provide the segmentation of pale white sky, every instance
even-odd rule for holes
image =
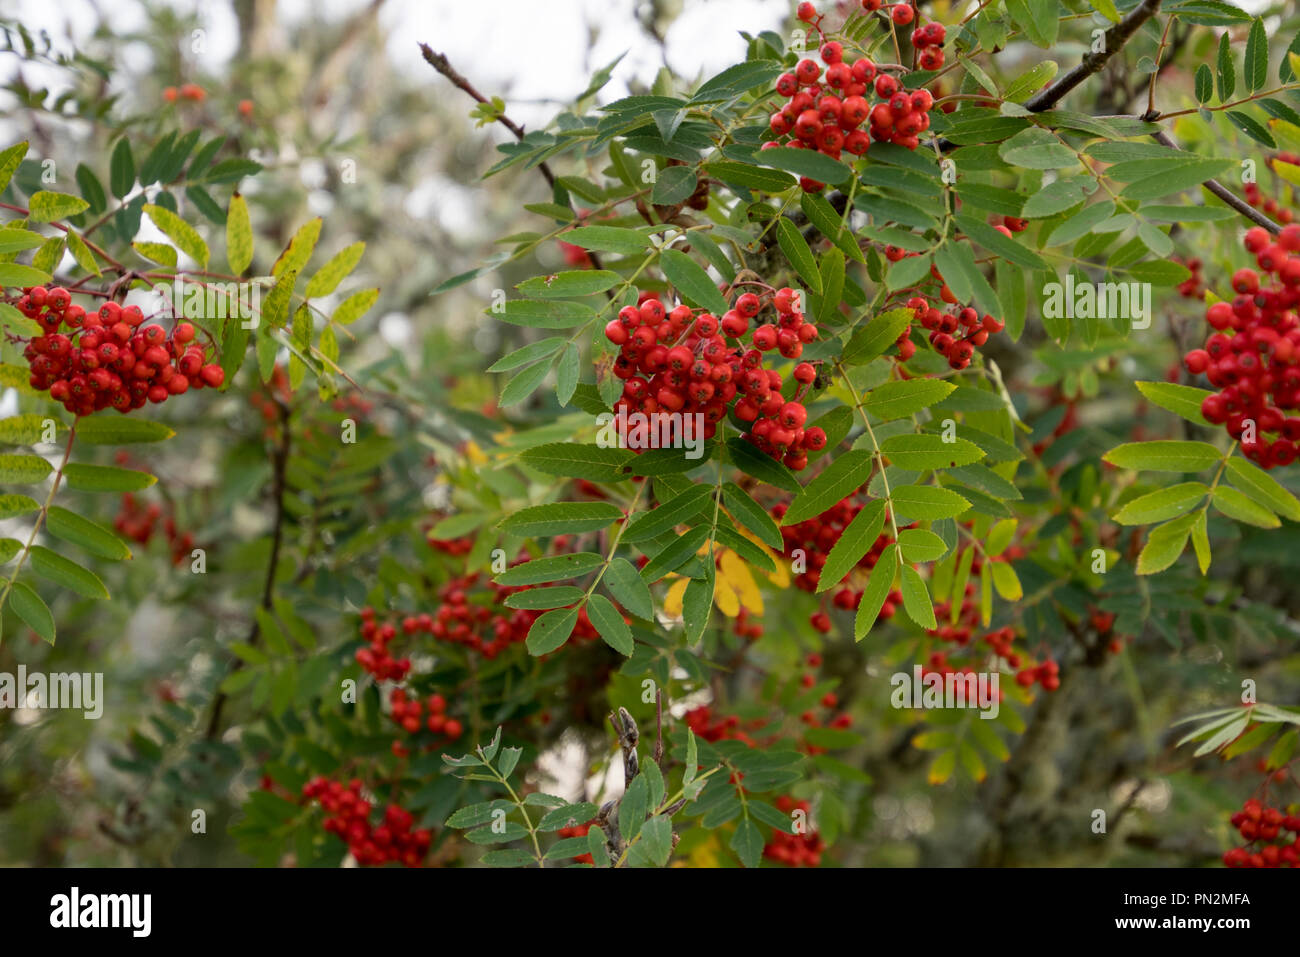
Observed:
[[[533,128],[545,124],[557,107],[528,100],[567,100],[583,90],[592,71],[627,50],[602,100],[626,95],[628,79],[651,80],[661,63],[659,47],[643,35],[632,15],[636,0],[386,0],[380,17],[389,34],[388,53],[396,67],[413,75],[430,73],[415,44],[420,40],[449,55],[453,63],[489,95],[501,95],[511,101],[511,115]],[[777,28],[796,5],[794,0],[678,0],[684,9],[667,34],[669,63],[680,75],[712,74],[735,62],[744,49],[738,30],[753,32]],[[106,15],[122,30],[142,27],[145,20],[138,0],[0,0],[0,7],[35,29],[47,28],[62,47],[87,35],[95,22]],[[199,10],[207,31],[204,66],[218,72],[236,50],[236,24],[229,0],[164,0],[180,10]],[[370,0],[278,0],[277,10],[287,24],[307,18],[339,20],[367,6]],[[127,51],[135,68],[147,69],[147,47]],[[1246,10],[1261,9],[1269,0],[1236,0]],[[595,30],[596,41],[588,59],[587,29]],[[41,83],[47,78],[29,68],[28,79]],[[0,60],[0,76],[6,76],[13,67]],[[829,10],[834,0],[821,0],[820,7]],[[57,72],[48,77],[58,83]]]
[[[413,75],[431,75],[416,46],[419,40],[444,53],[488,95],[502,95],[511,101],[511,115],[530,126],[541,126],[555,114],[557,106],[516,101],[567,100],[584,90],[591,72],[628,50],[606,91],[609,99],[626,94],[628,79],[652,80],[661,63],[659,47],[642,33],[632,15],[636,0],[493,0],[489,3],[460,0],[387,0],[379,16],[389,35],[388,53],[397,68]],[[668,34],[669,65],[685,75],[714,73],[737,61],[745,47],[737,32],[778,28],[794,4],[789,0],[682,0],[684,10]],[[34,29],[47,28],[61,48],[87,36],[99,16],[108,16],[122,31],[144,26],[144,17],[137,0],[3,0],[2,7]],[[199,10],[207,31],[204,67],[219,71],[236,50],[236,20],[227,0],[171,0],[177,10]],[[367,6],[367,0],[280,0],[278,8],[285,23],[296,23],[305,18],[339,20]],[[148,68],[147,49],[142,45],[134,51],[133,68]],[[596,31],[596,42],[588,60],[587,29]],[[43,82],[48,78],[29,68],[27,75],[31,82]],[[0,63],[0,76],[12,69]],[[58,82],[58,73],[50,72],[49,81]]]

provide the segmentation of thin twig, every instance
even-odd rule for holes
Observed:
[[[1118,53],[1142,25],[1159,11],[1160,0],[1145,0],[1125,18],[1110,28],[1104,35],[1105,40],[1102,50],[1085,54],[1080,63],[1033,96],[1022,105],[1031,112],[1042,112],[1052,109],[1069,93],[1089,78],[1097,74],[1114,55]],[[958,146],[948,139],[939,139],[935,145],[940,154],[948,152]]]
[[[1214,179],[1203,181],[1203,186],[1227,205],[1275,235],[1281,232],[1281,226],[1270,218],[1251,206]],[[1164,131],[1156,131],[1150,135],[1157,142],[1171,149],[1178,149],[1177,145]]]
[[[478,103],[491,105],[491,101],[475,88],[471,82],[451,65],[446,55],[433,51],[426,43],[419,44],[424,59],[439,72]],[[513,133],[517,139],[522,141],[526,135],[523,128],[503,113],[495,113],[494,118]],[[541,162],[537,166],[553,189],[556,184],[556,178],[546,162]]]
[[[1074,89],[1090,77],[1098,73],[1113,56],[1118,53],[1139,28],[1159,11],[1160,0],[1144,0],[1129,15],[1106,31],[1102,50],[1085,54],[1080,63],[1027,101],[1024,107],[1033,112],[1049,110]]]
[[[663,696],[661,688],[656,688],[656,741],[653,753],[653,759],[662,772],[664,769],[663,764],[665,753],[663,741]]]
[[[1160,70],[1160,65],[1166,46],[1170,32],[1176,20],[1176,16],[1170,16],[1166,23],[1155,58],[1155,69],[1152,70],[1148,88],[1147,115],[1155,115],[1154,101],[1157,80]]]
[[[272,534],[272,544],[264,584],[260,607],[268,612],[272,609],[276,574],[283,538],[283,529],[287,512],[284,504],[287,472],[291,442],[290,409],[287,404],[279,404],[281,424],[281,439],[277,447],[273,461],[272,493],[275,510]],[[213,739],[219,734],[221,714],[228,695],[220,691],[215,698],[206,733],[207,739]],[[260,622],[255,614],[245,643],[254,647],[260,635]],[[237,659],[231,673],[237,672],[243,665],[243,659]]]
[[[478,103],[491,105],[491,101],[487,98],[462,74],[453,67],[445,54],[437,53],[425,43],[419,44],[424,59],[439,72]],[[504,112],[494,114],[495,119],[513,133],[518,140],[522,141],[525,136],[524,128],[509,118]],[[556,177],[546,162],[542,161],[536,165],[553,192],[557,184]],[[602,259],[596,251],[587,249],[587,255],[594,269],[599,270],[604,269]]]

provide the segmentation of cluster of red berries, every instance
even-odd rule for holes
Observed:
[[[945,679],[949,674],[963,676],[980,674],[971,664],[957,666],[949,661],[949,653],[944,651],[935,651],[928,656],[926,664],[922,665],[922,677],[937,674]],[[1005,695],[1000,685],[996,696],[1000,703],[1004,699]]]
[[[480,595],[471,595],[481,579],[478,572],[449,579],[438,591],[440,602],[437,612],[403,616],[400,623],[401,632],[408,637],[425,633],[438,641],[464,646],[492,659],[510,647],[524,642],[533,623],[543,612],[538,610],[512,609],[504,606],[504,600],[514,593],[528,590],[534,586],[507,587],[488,581]],[[361,637],[368,643],[356,651],[356,661],[379,680],[402,681],[409,672],[410,658],[394,659],[387,647],[399,630],[393,623],[377,623],[374,608],[362,609]],[[571,641],[593,641],[600,636],[584,610],[580,610]],[[480,597],[490,604],[478,603]]]
[[[386,808],[380,825],[371,827],[370,816],[374,806],[361,795],[361,781],[353,778],[346,787],[340,782],[316,776],[301,789],[305,799],[318,801],[327,813],[324,823],[324,830],[335,834],[347,844],[352,855],[360,866],[375,866],[397,861],[408,867],[420,867],[431,843],[432,835],[428,829],[411,830],[414,820],[412,813],[392,803]]]
[[[507,587],[488,581],[484,596],[490,601],[489,605],[471,603],[470,594],[479,583],[480,575],[476,572],[451,579],[439,589],[438,596],[442,602],[435,615],[423,614],[402,618],[402,631],[407,635],[425,633],[438,640],[462,645],[479,652],[491,660],[512,645],[523,643],[533,623],[542,611],[506,608],[503,600],[515,593],[529,590],[532,586]],[[591,623],[584,608],[579,611],[578,620],[571,640],[588,641],[600,636]]]
[[[261,388],[251,391],[248,398],[249,404],[261,417],[264,423],[263,437],[268,440],[273,440],[277,434],[278,422],[282,416],[282,411],[291,401],[292,393],[284,366],[278,364],[273,367],[271,375]]]
[[[465,728],[460,720],[446,716],[447,702],[443,695],[437,693],[431,694],[423,704],[418,697],[410,697],[405,689],[399,687],[392,689],[390,696],[390,719],[409,734],[418,734],[424,726],[431,734],[444,736],[448,742],[457,740]],[[399,757],[405,757],[410,751],[400,740],[394,740],[392,750]]]
[[[23,352],[30,365],[30,387],[47,392],[70,412],[81,417],[112,406],[122,412],[143,407],[146,402],[160,403],[191,388],[218,387],[225,381],[221,365],[205,363],[204,348],[195,342],[195,326],[185,322],[177,323],[170,336],[159,324],[143,326],[144,316],[139,306],[105,302],[97,312],[89,312],[73,301],[67,288],[28,287],[16,304],[20,312],[40,324],[44,335],[32,337]]]
[[[810,729],[825,727],[840,729],[848,729],[852,724],[852,718],[847,712],[843,712],[825,721],[821,720],[813,709],[803,711],[799,720]],[[828,711],[835,711],[839,706],[839,698],[833,691],[828,691],[819,699],[818,706]],[[824,754],[828,749],[802,740],[798,747],[810,755]],[[806,689],[812,688],[816,682],[816,677],[810,672],[801,676],[800,685]],[[818,667],[822,661],[820,655],[809,655],[808,662],[811,667]]]
[[[374,409],[374,403],[355,392],[350,392],[336,397],[332,403],[332,407],[335,412],[351,417],[363,418],[371,414]]]
[[[1089,622],[1101,638],[1110,635],[1107,645],[1107,650],[1113,654],[1118,654],[1123,650],[1124,642],[1121,637],[1112,633],[1116,616],[1114,612],[1105,612],[1095,609],[1090,612]]]
[[[438,519],[445,516],[433,515],[430,519],[426,530],[426,542],[435,550],[452,557],[458,557],[469,553],[473,549],[474,540],[472,536],[468,536],[454,539],[436,539],[427,533],[436,525]]]
[[[855,500],[856,491],[819,515],[795,524],[781,526],[785,557],[794,560],[796,550],[802,550],[805,566],[794,578],[794,586],[811,593],[816,593],[822,571],[830,552],[848,526],[865,506]],[[861,602],[862,590],[853,588],[845,576],[846,580],[833,592],[832,602],[835,607],[847,610],[855,610]],[[855,567],[865,570],[871,570],[892,539],[883,531]],[[879,615],[883,619],[891,619],[902,602],[901,590],[894,589],[886,598]],[[810,620],[814,628],[823,633],[831,631],[831,620],[823,610],[812,615]],[[773,507],[773,515],[779,522],[789,509],[787,503],[780,503]]]
[[[1272,197],[1264,198],[1257,182],[1246,183],[1243,190],[1247,201],[1253,207],[1262,208],[1264,212],[1282,224],[1287,225],[1293,221],[1294,215],[1293,210],[1284,206]],[[1272,169],[1276,163],[1285,163],[1293,166],[1300,165],[1300,155],[1288,152],[1281,152],[1267,159],[1267,165]]]
[[[1037,682],[1047,691],[1059,689],[1059,667],[1055,661],[1049,660],[1036,664],[1026,661],[1027,655],[1014,647],[1018,634],[1009,626],[983,632],[975,642],[975,635],[980,631],[981,613],[975,598],[975,587],[967,583],[956,621],[927,630],[929,637],[954,645],[959,649],[976,649],[976,654],[982,654],[981,645],[1012,669],[1017,669],[1015,679],[1020,686],[1028,687]],[[955,652],[951,650],[933,651],[928,657],[926,670],[945,675],[949,673],[970,674],[974,668],[954,666],[950,659]],[[936,618],[941,622],[951,617],[952,601],[944,601],[935,604]],[[1024,546],[1010,545],[1004,554],[1008,560],[1024,556]],[[985,559],[977,556],[972,560],[972,573],[978,574]]]
[[[1223,862],[1229,868],[1257,868],[1300,867],[1300,816],[1286,813],[1282,808],[1263,805],[1260,801],[1253,798],[1244,802],[1242,809],[1231,817],[1231,823],[1247,843],[1266,842],[1257,851],[1251,851],[1244,847],[1234,848],[1223,855]],[[1291,831],[1295,838],[1280,837],[1283,831]]]
[[[816,379],[816,370],[810,363],[799,363],[792,374],[802,387],[795,397],[787,401],[780,393],[784,378],[776,370],[763,368],[763,354],[776,349],[786,359],[798,359],[805,344],[818,338],[817,326],[804,320],[794,289],[774,290],[769,300],[777,314],[777,322],[760,324],[753,330],[749,349],[741,341],[765,305],[757,294],[744,292],[721,318],[680,305],[668,310],[655,292],[640,293],[637,306],[625,306],[605,328],[606,338],[621,349],[614,363],[614,374],[624,380],[623,394],[615,405],[615,413],[642,413],[649,418],[655,435],[661,433],[659,416],[665,413],[703,415],[704,438],[712,438],[730,406],[738,419],[751,425],[745,439],[795,471],[807,466],[807,453],[825,448],[826,436],[822,428],[805,428],[807,410],[798,399]],[[680,430],[684,421],[674,414],[664,423],[670,431]]]
[[[815,150],[837,160],[845,152],[858,156],[866,153],[872,141],[889,142],[914,150],[919,144],[919,134],[929,128],[933,96],[928,90],[905,91],[895,76],[877,70],[876,64],[866,58],[846,63],[842,44],[830,40],[820,47],[820,56],[826,67],[823,78],[823,68],[810,58],[800,60],[792,73],[784,73],[777,79],[775,89],[788,102],[769,118],[769,128],[779,138],[764,143],[763,149],[780,146]],[[805,191],[821,191],[825,184],[804,176],[800,183]],[[944,27],[932,23],[916,33],[929,31],[942,39]],[[922,59],[936,52],[942,61],[942,52],[927,46]]]
[[[764,626],[756,621],[750,621],[750,611],[742,606],[733,620],[733,631],[735,635],[749,641],[758,640],[764,633]]]
[[[409,658],[395,659],[387,648],[398,631],[392,623],[380,624],[375,619],[375,609],[366,606],[361,612],[361,637],[367,644],[355,652],[355,659],[364,669],[378,680],[404,681],[412,665]]]
[[[1218,392],[1203,399],[1200,411],[1209,423],[1223,424],[1231,437],[1240,441],[1243,453],[1265,469],[1288,465],[1297,458],[1300,435],[1300,416],[1287,416],[1283,410],[1300,409],[1300,323],[1295,310],[1300,301],[1300,257],[1292,254],[1300,251],[1300,225],[1286,226],[1275,239],[1260,226],[1246,231],[1243,245],[1254,256],[1260,272],[1247,268],[1237,270],[1230,281],[1236,297],[1210,305],[1205,316],[1213,330],[1203,349],[1190,350],[1184,357],[1184,366],[1194,375],[1204,374]],[[1261,282],[1261,274],[1276,277],[1267,285]]]
[[[910,41],[917,53],[916,65],[920,70],[934,71],[943,67],[946,59],[942,48],[946,38],[946,29],[942,24],[935,22],[916,26],[910,36]],[[900,2],[888,7],[891,20],[896,26],[905,27],[913,23],[916,16],[916,10],[910,2]],[[873,12],[886,6],[882,0],[862,0],[863,9],[869,12]]]
[[[918,51],[918,67],[924,70],[937,70],[944,65],[942,46],[946,37],[946,30],[941,24],[933,23],[916,28],[911,35],[912,46]],[[895,26],[904,27],[911,25],[917,16],[917,11],[911,2],[887,3],[883,0],[860,0],[862,9],[869,13],[885,10]],[[813,3],[805,0],[798,5],[796,12],[798,19],[816,27],[820,33],[819,23],[823,17],[819,15]]]
[[[816,867],[820,865],[821,856],[825,849],[825,842],[817,832],[790,834],[776,829],[770,841],[764,847],[763,856],[768,859],[794,867]],[[804,812],[803,821],[808,822],[809,803],[805,800],[796,801],[793,797],[783,795],[777,798],[775,803],[778,810],[792,816],[796,810]]]
[[[1018,671],[1016,675],[1016,681],[1020,686],[1028,688],[1037,682],[1047,691],[1053,691],[1058,689],[1060,685],[1058,664],[1051,659],[1036,666],[1024,668]]]
[[[1203,299],[1205,288],[1204,278],[1201,271],[1203,266],[1202,260],[1196,256],[1183,261],[1177,257],[1171,257],[1171,260],[1184,266],[1189,270],[1190,274],[1188,278],[1180,283],[1176,287],[1179,294],[1184,298]]]
[[[976,349],[986,343],[990,334],[1000,332],[1005,326],[1004,321],[988,314],[981,315],[975,308],[967,306],[955,312],[940,310],[924,297],[916,296],[907,301],[908,308],[912,309],[921,325],[929,331],[929,341],[936,351],[947,359],[950,367],[955,370],[962,370],[968,367]],[[910,340],[899,337],[900,358],[908,359],[914,350]],[[905,331],[904,336],[910,335],[910,329]]]
[[[194,545],[194,537],[190,532],[179,533],[176,521],[169,508],[164,518],[164,508],[155,502],[144,506],[133,493],[123,493],[120,510],[114,521],[114,528],[125,538],[145,547],[155,534],[160,518],[171,556],[173,565],[179,565],[189,557]]]
[[[1280,783],[1287,781],[1289,776],[1289,765],[1276,769],[1270,770],[1270,765],[1267,757],[1260,757],[1256,763],[1256,770],[1260,773],[1265,775],[1265,785],[1271,780]],[[1247,731],[1252,730],[1248,726]]]
[[[709,705],[701,705],[686,712],[682,718],[696,737],[709,742],[716,742],[722,740],[738,740],[752,747],[758,747],[757,743],[741,726],[740,718],[735,715],[725,716],[715,715]],[[754,728],[760,727],[767,722],[760,720],[751,723]]]
[[[978,630],[979,618],[978,611],[971,599],[974,592],[974,587],[968,583],[957,622],[953,624],[942,624],[933,629],[926,630],[928,635],[941,641],[952,643],[962,648],[969,647]],[[987,645],[992,653],[1005,661],[1011,668],[1020,668],[1022,656],[1013,649],[1016,633],[1012,627],[1007,626],[981,634],[977,642]],[[935,606],[936,618],[941,620],[948,617],[952,602],[944,601]]]
[[[843,712],[824,722],[819,719],[815,711],[809,709],[800,714],[800,721],[810,729],[824,727],[847,729],[852,726],[852,718],[847,712]],[[806,659],[806,664],[812,670],[805,672],[800,676],[799,685],[806,690],[813,688],[818,681],[814,670],[821,667],[823,660],[819,653],[810,653]],[[828,711],[834,711],[839,708],[840,703],[837,695],[832,691],[828,691],[819,699],[818,706]],[[805,739],[800,742],[799,749],[811,755],[827,753],[827,748],[811,744]]]
[[[207,94],[204,88],[194,83],[187,83],[177,87],[169,86],[164,88],[162,92],[163,99],[169,103],[173,103],[180,99],[189,100],[195,102],[201,102],[206,99]],[[250,103],[251,111],[251,101],[242,101]]]
[[[743,724],[737,715],[722,716],[714,713],[709,705],[701,705],[685,713],[684,720],[696,737],[709,742],[728,740],[739,740],[753,749],[766,746],[779,738],[779,734],[764,741],[756,740],[750,732],[763,728],[770,723],[768,719],[757,718]],[[812,711],[805,711],[801,716],[802,723],[811,727],[849,728],[852,722],[849,714],[841,714],[823,724]],[[829,691],[820,701],[821,707],[832,710],[838,706],[838,698]],[[826,749],[804,743],[800,748],[810,754],[823,753]],[[811,687],[815,682],[815,676],[806,673],[801,680],[804,687]]]

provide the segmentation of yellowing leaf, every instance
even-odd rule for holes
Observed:
[[[316,217],[300,227],[273,266],[271,274],[278,277],[282,272],[291,271],[296,273],[302,270],[311,257],[320,235],[322,223],[321,217]]]
[[[227,258],[232,274],[241,275],[251,263],[253,256],[254,242],[250,216],[247,204],[239,192],[233,192],[226,222],[227,236]]]
[[[690,579],[683,577],[677,579],[669,589],[663,601],[662,610],[665,615],[672,618],[680,618],[682,614],[683,597]]]
[[[717,581],[720,586],[724,581],[729,589],[734,589],[733,594],[738,597],[739,604],[752,614],[762,615],[764,610],[762,597],[747,564],[732,550],[722,550],[720,557],[720,574]],[[727,612],[720,603],[719,608],[730,617],[735,617],[736,612]]]
[[[777,569],[776,573],[764,572],[767,578],[775,585],[780,588],[787,588],[792,583],[784,556],[777,553],[765,544],[746,528],[737,526],[739,533],[752,542],[770,558]]]
[[[146,203],[142,210],[160,231],[164,233],[179,249],[206,270],[209,260],[209,248],[197,231],[188,223],[167,208]]]
[[[732,618],[737,617],[740,607],[740,603],[735,590],[727,579],[719,574],[715,579],[714,586],[714,603],[725,616]]]
[[[940,752],[930,766],[927,777],[929,784],[934,785],[942,784],[950,778],[955,767],[956,761],[956,752],[952,750]]]
[[[991,568],[993,584],[1002,599],[1008,601],[1019,601],[1023,596],[1023,590],[1017,575],[1011,565],[1002,561],[991,561],[987,567]]]

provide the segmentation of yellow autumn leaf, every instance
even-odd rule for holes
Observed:
[[[741,605],[753,615],[762,615],[764,609],[762,597],[747,564],[734,551],[724,550],[720,557],[720,574],[717,581],[721,584],[725,582],[732,595],[739,602],[736,611],[728,611],[720,603],[719,608],[730,617],[735,617]]]
[[[686,577],[679,577],[672,585],[665,596],[662,606],[663,614],[673,618],[678,618],[682,616],[682,608],[684,593],[689,581]]]
[[[1300,166],[1278,160],[1274,160],[1273,169],[1281,178],[1294,185],[1300,185]]]
[[[477,466],[487,465],[488,459],[479,446],[473,441],[468,441],[465,446],[465,455],[471,464]]]
[[[736,592],[731,583],[724,575],[719,574],[715,577],[714,592],[714,603],[725,616],[732,618],[736,617],[740,609],[740,602]]]
[[[735,618],[743,606],[750,614],[762,615],[764,608],[762,596],[748,563],[735,552],[714,543],[715,555],[718,567],[714,590],[714,604],[726,617]],[[774,573],[763,572],[766,578],[779,588],[789,587],[790,579],[783,556],[777,554],[741,526],[738,531],[769,556],[778,571]],[[681,618],[684,595],[689,579],[678,576],[669,576],[674,579],[663,601],[662,610],[665,615],[674,618]],[[708,555],[710,543],[706,541],[696,553],[702,556]]]
[[[764,572],[763,574],[775,585],[780,588],[788,588],[791,583],[786,561],[784,556],[774,551],[747,529],[737,523],[737,531],[754,544],[770,558],[777,570],[775,573]]]

